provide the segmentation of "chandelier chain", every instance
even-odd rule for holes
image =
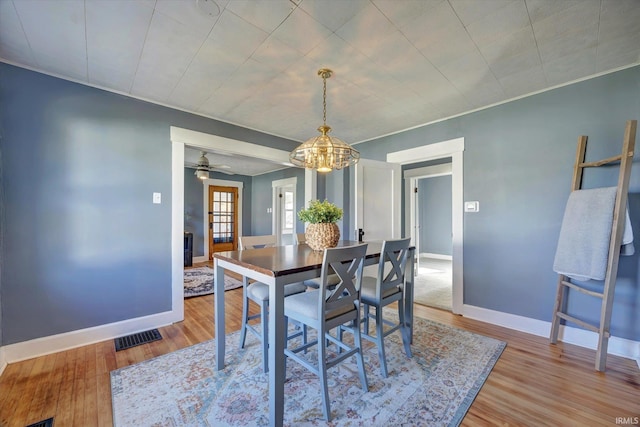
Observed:
[[[326,75],[324,74],[322,75],[323,79],[323,121],[325,127],[326,125]]]

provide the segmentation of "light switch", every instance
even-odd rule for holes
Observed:
[[[161,204],[161,193],[157,192],[154,192],[153,195],[153,204]]]
[[[479,211],[479,201],[468,201],[464,202],[464,211],[467,212],[474,212],[474,213]]]

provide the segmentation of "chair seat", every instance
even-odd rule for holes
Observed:
[[[319,290],[312,290],[307,292],[292,295],[286,298],[284,304],[285,316],[295,318],[304,317],[317,320],[318,318],[318,294]],[[355,305],[354,307],[344,307],[328,312],[325,319],[331,319],[351,311],[355,309]]]
[[[362,278],[361,297],[361,301],[366,304],[373,303],[377,302],[376,293],[376,289],[377,279],[373,277],[366,276]],[[395,287],[390,289],[383,293],[382,297],[386,298],[397,293],[400,293],[401,291],[399,287]]]
[[[247,287],[247,296],[255,301],[269,301],[269,288],[266,284],[259,282],[255,282]],[[307,287],[302,283],[294,283],[285,286],[284,291],[285,297],[291,295],[301,293],[306,291]]]
[[[304,281],[304,284],[309,287],[317,289],[320,287],[321,282],[321,278],[319,276],[318,278],[310,279]],[[334,287],[338,284],[340,283],[340,278],[335,274],[330,274],[328,277],[328,287],[330,288]]]

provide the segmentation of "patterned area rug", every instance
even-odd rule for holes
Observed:
[[[214,293],[214,272],[213,268],[207,266],[184,269],[184,296],[185,298],[211,294]],[[242,287],[242,282],[225,274],[225,291]]]
[[[355,360],[346,361],[330,369],[328,378],[332,415],[332,426],[384,426],[395,425],[458,426],[507,344],[500,341],[416,317],[412,358],[408,359],[404,354],[399,332],[385,338],[389,372],[388,379],[381,378],[376,347],[365,340],[365,362],[370,391],[365,393],[360,387]],[[238,349],[238,332],[226,337],[226,369],[215,371],[214,342],[208,341],[111,372],[111,383],[114,425],[119,426],[268,426],[268,376],[262,373],[260,345],[249,333],[244,351]],[[288,361],[285,388],[284,425],[307,426],[326,425],[322,415],[319,379],[296,362]],[[308,354],[313,361],[316,353],[310,350]]]

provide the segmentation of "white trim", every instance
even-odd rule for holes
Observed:
[[[219,186],[234,187],[238,189],[238,227],[236,237],[242,236],[242,212],[243,190],[244,183],[240,181],[236,181],[216,179],[205,179],[203,182],[203,225],[204,255],[196,258],[205,258],[201,261],[195,261],[198,262],[209,261],[209,244],[208,221],[208,190],[210,185]]]
[[[421,226],[416,219],[416,201],[419,202],[417,193],[414,195],[414,191],[418,186],[418,180],[425,178],[433,178],[443,176],[452,176],[452,162],[447,163],[413,169],[404,171],[405,184],[405,237],[408,233],[411,238],[412,243],[416,248],[417,252],[420,253],[420,242],[416,235],[416,231]],[[452,256],[448,255],[446,259],[451,260]],[[409,234],[406,230],[409,227]]]
[[[223,137],[216,135],[208,134],[187,129],[171,126],[170,129],[170,137],[172,142],[180,142],[191,147],[203,149],[210,149],[222,154],[229,155],[239,155],[257,158],[266,161],[286,166],[293,167],[289,160],[289,152],[269,147]]]
[[[67,81],[73,82],[84,86],[96,88],[108,92],[125,96],[129,98],[141,100],[155,105],[159,105],[179,111],[183,111],[194,115],[211,119],[218,121],[222,123],[226,123],[265,134],[295,141],[291,137],[268,132],[239,123],[204,114],[200,112],[183,108],[178,106],[139,96],[126,92],[55,73],[2,58],[0,58],[0,63],[4,63]],[[524,94],[485,106],[429,122],[359,141],[350,143],[350,145],[354,145],[394,135],[466,115],[535,95],[599,77],[634,67],[640,65],[640,61],[583,77],[547,88]],[[299,140],[300,143],[305,140]]]
[[[305,169],[305,184],[304,203],[304,207],[308,207],[310,202],[311,201],[317,199],[317,171],[312,169]]]
[[[425,257],[434,259],[447,260],[452,260],[452,256],[450,255],[441,254],[431,253],[419,253],[420,257]]]
[[[4,347],[0,346],[0,376],[1,376],[8,363],[6,359]]]
[[[172,311],[176,312],[177,321],[183,320],[184,316],[184,186],[184,152],[185,146],[214,150],[228,154],[264,158],[290,167],[288,152],[259,145],[213,135],[182,128],[170,126],[170,136],[172,147],[172,221],[171,229],[172,237]]]
[[[13,363],[25,360],[96,343],[114,338],[168,325],[183,319],[177,319],[174,311],[165,312],[113,323],[69,332],[35,339],[1,347],[5,354],[6,363]]]
[[[176,321],[182,321],[184,318],[184,184],[184,144],[180,142],[174,142],[171,147],[172,157],[172,170],[171,183],[172,181],[171,198],[171,227],[172,245],[171,249],[172,293],[172,312],[175,313]]]
[[[356,142],[351,142],[350,145],[354,145],[383,138],[428,126],[434,124],[488,109],[539,94],[581,82],[589,80],[620,71],[640,65],[640,61],[627,65],[604,71],[577,79],[539,90],[521,95],[491,104],[435,120],[395,131]]]
[[[282,208],[281,203],[278,202],[277,188],[293,187],[293,191],[294,197],[293,201],[295,210],[297,195],[297,177],[292,177],[272,181],[272,233],[276,235],[277,245],[282,245],[282,236],[283,234],[281,226],[281,222]],[[295,225],[295,221],[292,233],[296,233]]]
[[[209,261],[208,256],[196,256],[198,257],[193,257],[193,261],[194,263],[207,262]],[[208,246],[207,249],[208,251]]]
[[[451,161],[447,163],[441,164],[419,168],[407,170],[404,171],[404,179],[413,178],[418,179],[435,177],[452,175],[452,166]]]
[[[550,333],[551,326],[551,322],[544,321],[478,307],[464,304],[463,309],[463,316],[473,319],[534,335],[548,338]],[[598,334],[593,332],[568,326],[560,326],[559,339],[564,342],[575,345],[595,350],[597,348]],[[608,350],[608,354],[616,355],[638,361],[640,358],[640,342],[612,336],[609,340]]]
[[[51,336],[36,339],[0,347],[0,375],[7,364],[29,359],[88,345],[126,335],[168,325],[176,322],[175,313],[170,311],[156,314]],[[548,337],[552,323],[468,305],[463,305],[463,315],[468,318],[522,332],[544,337]],[[583,347],[595,349],[597,342],[597,334],[592,332],[570,327],[562,326],[560,330],[560,337],[562,341]],[[617,337],[611,337],[609,342],[608,353],[638,361],[640,357],[640,342]]]
[[[456,314],[462,313],[464,297],[463,268],[463,218],[463,199],[464,195],[463,178],[464,167],[463,163],[464,137],[444,141],[387,154],[387,161],[403,164],[415,163],[447,157],[451,157],[452,189],[452,312]]]
[[[386,161],[401,164],[411,164],[446,157],[450,157],[452,153],[464,151],[464,137],[453,139],[431,144],[421,146],[409,149],[393,152],[387,154]]]

